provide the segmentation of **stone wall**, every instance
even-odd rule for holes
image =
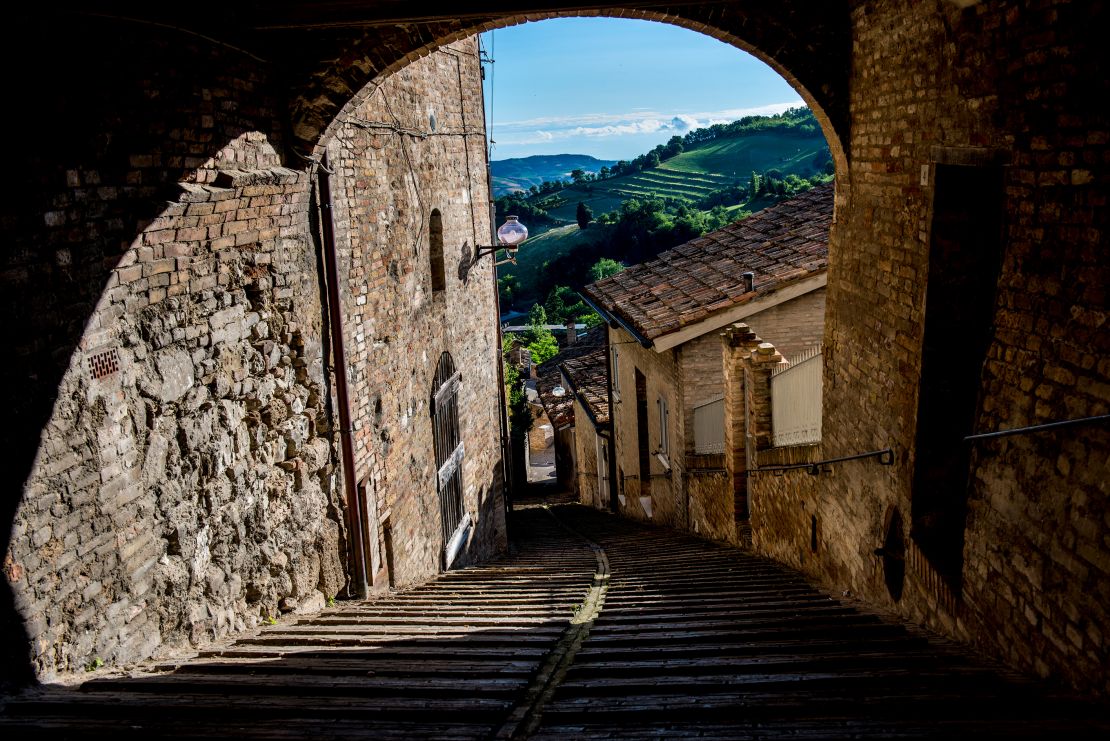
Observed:
[[[360,98],[343,113],[328,148],[335,171],[335,209],[340,267],[347,280],[343,286],[344,324],[350,373],[356,478],[369,481],[377,501],[379,542],[389,543],[393,585],[413,584],[441,571],[444,546],[437,490],[430,403],[437,364],[446,351],[461,374],[459,416],[464,449],[463,480],[465,507],[475,524],[459,566],[499,553],[506,546],[501,471],[495,280],[490,256],[471,266],[474,244],[489,244],[491,235],[480,75],[476,38],[450,45],[409,65]],[[433,285],[430,249],[433,230],[443,246],[443,290]],[[432,228],[432,211],[438,212],[441,227]]]
[[[820,456],[893,446],[897,464],[846,463],[828,477],[761,477],[754,485],[781,504],[783,514],[764,521],[760,547],[826,582],[981,646],[1019,668],[1106,693],[1108,677],[1107,431],[1093,426],[977,445],[972,456],[959,590],[946,592],[910,543],[906,590],[895,604],[875,555],[895,511],[911,512],[934,183],[938,165],[999,165],[1004,215],[1004,251],[979,399],[970,414],[982,430],[1105,413],[1110,409],[1110,351],[1105,321],[1108,119],[1098,102],[1107,99],[1104,3],[865,0],[821,4],[761,0],[722,13],[718,4],[610,11],[624,16],[673,21],[757,52],[798,85],[829,136],[837,169],[837,205],[830,249],[824,435]],[[20,17],[3,49],[13,113],[4,119],[13,176],[5,180],[0,217],[8,246],[3,257],[7,408],[13,420],[1,438],[7,456],[4,542],[6,585],[1,598],[6,668],[23,665],[26,634],[34,636],[40,670],[95,659],[97,647],[74,648],[84,630],[135,623],[134,636],[150,634],[141,621],[162,622],[156,610],[120,600],[100,576],[130,558],[128,533],[97,500],[113,433],[145,428],[147,397],[158,407],[155,419],[196,413],[126,385],[138,363],[169,393],[153,339],[116,347],[122,397],[89,404],[88,356],[103,370],[115,363],[85,331],[143,325],[139,303],[108,310],[98,304],[135,241],[164,211],[178,219],[180,181],[218,184],[239,211],[246,182],[218,172],[247,165],[264,143],[240,138],[251,131],[263,134],[286,167],[303,168],[305,155],[322,153],[338,115],[360,90],[449,39],[463,38],[475,30],[547,17],[524,1],[490,17],[262,33],[249,13],[207,18],[193,6],[147,4],[157,23],[64,14]],[[198,324],[226,308],[271,315],[280,357],[314,366],[312,337],[286,327],[307,327],[314,290],[276,297],[285,265],[307,265],[307,241],[274,241],[271,295],[250,296],[250,276],[219,286],[232,296],[196,313]],[[74,511],[93,550],[65,549],[75,565],[55,587],[52,574],[61,547],[49,545]],[[152,265],[145,301],[163,289],[171,345],[188,346],[172,322],[164,262],[140,242],[135,264]],[[803,561],[794,548],[814,517],[818,518],[819,548]],[[140,457],[123,443],[121,476],[132,478]],[[289,564],[270,557],[271,580],[293,579]],[[267,374],[250,370],[219,399],[239,404],[235,385]],[[171,379],[185,361],[168,355],[160,361]],[[260,338],[221,339],[233,353]],[[192,390],[204,384],[210,372],[194,364]],[[118,657],[143,654],[125,635]],[[184,641],[185,631],[173,627],[167,641]],[[42,481],[56,482],[54,492],[40,497]],[[212,159],[236,140],[225,162]]]
[[[44,676],[97,662],[123,662],[226,635],[287,611],[320,608],[344,588],[333,452],[323,364],[320,296],[307,220],[307,177],[281,167],[262,134],[248,134],[224,149],[209,177],[217,185],[189,185],[133,242],[114,268],[58,391],[58,398],[15,518],[5,569],[32,642],[34,668]]]
[[[64,52],[54,61],[76,93],[61,99],[38,87],[24,92],[52,113],[17,156],[40,186],[3,199],[3,223],[16,248],[5,256],[7,335],[17,361],[6,367],[11,411],[42,434],[5,432],[12,496],[4,504],[11,530],[4,544],[4,676],[48,676],[104,663],[120,664],[201,644],[291,611],[313,611],[346,592],[347,520],[338,449],[310,163],[284,149],[279,97],[266,63],[243,50],[174,31],[103,19],[68,24],[53,18],[48,30]],[[489,219],[478,66],[473,41],[398,74],[385,98],[364,96],[326,146],[336,166],[337,212],[345,229],[340,241],[359,477],[378,500],[383,552],[389,544],[397,583],[412,583],[439,570],[440,541],[428,412],[431,376],[441,352],[450,351],[464,374],[460,392],[466,505],[476,525],[461,564],[489,555],[505,545],[499,450],[493,279],[488,258],[468,273],[459,269],[476,241],[488,242]],[[427,214],[435,206],[444,218],[446,290],[429,295]],[[410,128],[426,127],[434,110],[440,135],[398,146],[394,133],[359,126],[402,116]],[[119,40],[108,52],[86,48],[107,34]],[[63,121],[77,127],[87,141],[61,138]]]
[[[343,589],[341,528],[322,345],[321,302],[308,216],[308,177],[282,166],[280,126],[272,119],[275,102],[264,68],[246,54],[197,39],[87,19],[77,26],[50,25],[69,96],[49,99],[50,90],[31,90],[29,101],[42,100],[48,123],[30,133],[16,157],[38,186],[4,199],[4,224],[14,247],[5,256],[7,336],[18,361],[5,370],[21,377],[10,409],[29,426],[5,439],[14,480],[4,508],[12,523],[3,563],[12,612],[5,611],[5,675],[32,672],[45,677],[103,663],[122,663],[211,640],[291,610],[317,609]],[[110,49],[86,47],[108,32],[115,35]],[[159,66],[142,68],[143,59],[159,59]]]

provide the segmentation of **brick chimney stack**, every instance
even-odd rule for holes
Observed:
[[[574,345],[576,342],[576,326],[574,318],[567,319],[566,330],[566,343],[568,347]]]

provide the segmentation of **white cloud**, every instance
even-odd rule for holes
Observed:
[[[804,105],[801,99],[749,108],[736,108],[713,111],[661,113],[653,110],[641,109],[619,113],[595,113],[540,117],[526,120],[494,123],[494,130],[499,143],[517,145],[538,144],[573,138],[600,138],[673,132],[677,134],[719,123],[726,123],[748,115],[771,115],[790,108]]]

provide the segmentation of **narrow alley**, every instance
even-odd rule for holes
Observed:
[[[651,529],[576,505],[518,507],[512,518],[513,552],[504,562],[447,573],[430,583],[367,602],[342,604],[313,617],[287,618],[246,637],[181,660],[149,663],[124,674],[97,673],[81,684],[41,686],[9,699],[0,712],[0,730],[8,739],[46,731],[51,737],[298,738],[570,738],[593,737],[841,738],[880,737],[1104,737],[1110,730],[1105,710],[987,666],[951,644],[827,596],[792,572],[741,551],[661,529]]]

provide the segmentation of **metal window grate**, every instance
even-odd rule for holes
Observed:
[[[99,380],[112,375],[119,371],[119,357],[116,348],[111,349],[96,353],[87,358],[89,369],[94,379]]]

